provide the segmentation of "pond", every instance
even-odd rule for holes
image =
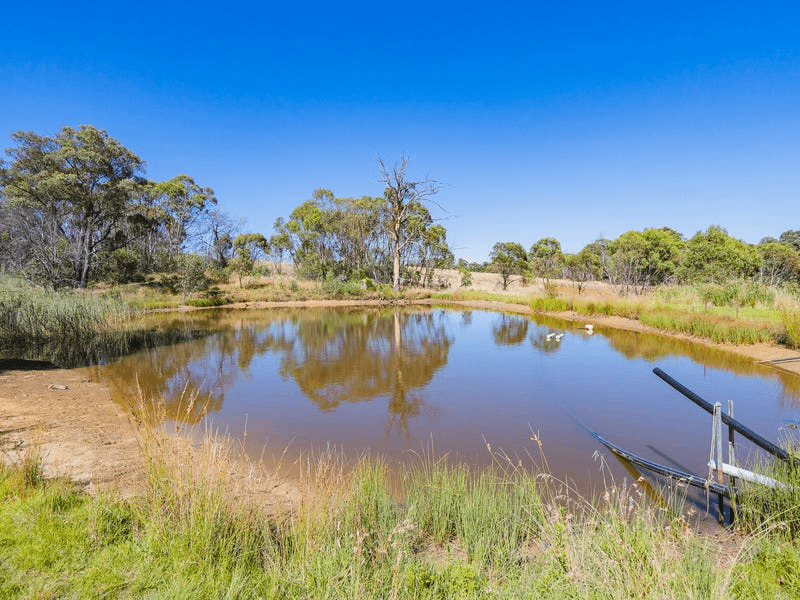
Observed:
[[[245,433],[251,456],[291,463],[299,454],[332,446],[348,455],[384,455],[390,463],[427,450],[475,465],[489,464],[499,451],[526,464],[539,457],[539,440],[551,472],[586,491],[600,475],[595,453],[603,448],[586,432],[585,426],[633,452],[660,463],[706,475],[712,418],[654,375],[651,370],[657,366],[712,403],[734,400],[737,418],[773,442],[792,432],[800,413],[800,378],[725,352],[658,335],[599,328],[591,335],[577,322],[461,308],[412,306],[403,308],[218,310],[160,317],[159,326],[206,331],[196,339],[141,351],[95,367],[97,377],[109,384],[119,402],[141,395],[145,398],[164,397],[167,418],[196,426],[208,423],[239,438]],[[615,473],[626,475],[614,458],[603,452]]]

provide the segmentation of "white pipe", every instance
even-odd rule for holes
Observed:
[[[723,473],[729,476],[740,478],[752,482],[767,486],[774,489],[783,489],[792,490],[793,486],[788,485],[767,476],[740,468],[723,462],[721,466]],[[716,470],[716,464],[712,460],[709,464],[713,470]]]

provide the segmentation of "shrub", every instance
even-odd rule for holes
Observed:
[[[468,287],[472,285],[472,273],[465,267],[459,265],[458,271],[460,275],[461,279],[461,284],[460,282],[461,287]]]

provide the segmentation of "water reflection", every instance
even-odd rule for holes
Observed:
[[[530,323],[530,318],[515,315],[501,314],[492,327],[492,333],[495,345],[516,345],[520,344],[526,339]]]
[[[188,325],[184,319],[177,319],[172,315],[150,317],[144,325],[138,322],[125,324],[118,330],[101,331],[77,339],[72,336],[64,338],[41,340],[25,340],[23,344],[0,340],[0,356],[12,357],[24,360],[45,360],[60,368],[73,368],[91,365],[101,365],[120,356],[146,349],[204,337],[210,332],[207,324]]]
[[[399,433],[407,433],[409,417],[418,416],[423,399],[419,391],[429,383],[436,372],[446,365],[452,338],[448,333],[440,313],[395,310],[389,315],[382,313],[357,313],[347,318],[330,319],[330,312],[314,319],[299,318],[290,332],[296,343],[286,348],[281,359],[280,372],[295,381],[306,397],[324,411],[331,411],[344,402],[361,402],[387,395],[390,418],[387,427],[387,434],[395,427]]]
[[[434,307],[360,309],[284,309],[190,313],[174,317],[173,328],[207,332],[204,337],[166,347],[147,349],[95,370],[120,400],[131,397],[164,398],[168,419],[196,424],[208,417],[237,437],[246,429],[252,453],[258,458],[268,444],[270,455],[279,456],[290,445],[299,452],[327,443],[354,453],[368,451],[399,459],[434,442],[436,450],[475,464],[491,462],[484,440],[515,458],[538,452],[531,442],[531,431],[536,431],[553,472],[579,481],[592,467],[597,444],[572,417],[633,452],[661,463],[680,464],[683,471],[706,472],[710,419],[650,372],[656,364],[711,402],[735,398],[737,417],[769,438],[786,419],[797,419],[800,379],[720,350],[662,336],[598,328],[597,335],[587,335],[581,323],[469,309],[456,311]]]
[[[240,378],[249,378],[254,360],[268,354],[279,358],[279,375],[294,382],[305,397],[325,412],[333,411],[343,402],[354,403],[387,396],[389,417],[386,432],[407,433],[409,418],[419,414],[424,399],[420,391],[446,363],[453,337],[448,333],[442,313],[427,310],[353,311],[307,310],[218,314],[217,333],[205,339],[122,358],[105,371],[117,397],[163,398],[168,419],[195,424],[209,413],[221,410],[226,394]]]

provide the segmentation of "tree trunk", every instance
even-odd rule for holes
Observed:
[[[393,287],[395,291],[400,291],[400,245],[399,218],[395,225],[393,236],[394,240],[393,255]]]

